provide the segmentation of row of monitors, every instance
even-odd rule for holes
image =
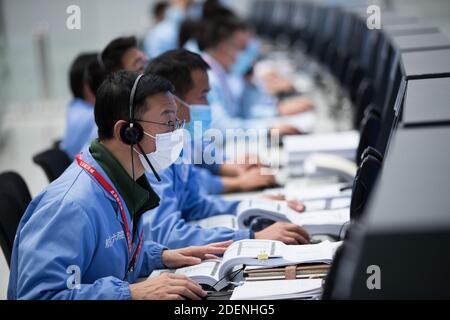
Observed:
[[[324,59],[323,48],[332,48],[350,57],[364,72],[363,78],[369,79],[374,89],[373,103],[381,112],[381,129],[377,147],[385,156],[382,171],[363,219],[353,226],[332,270],[333,280],[328,282],[326,290],[327,298],[341,299],[356,298],[450,298],[450,258],[445,252],[450,246],[450,169],[450,149],[447,144],[450,138],[450,40],[435,27],[411,17],[400,17],[394,13],[385,12],[382,30],[369,31],[364,25],[364,12],[357,2],[330,5],[323,1],[315,4],[285,1],[265,1],[261,8],[272,8],[272,21],[267,15],[264,26],[258,26],[263,35],[275,37],[284,33],[291,37],[297,37],[307,45],[307,51],[311,57],[329,64],[330,60]],[[369,285],[374,278],[380,280],[379,287]],[[252,20],[256,22],[263,11],[258,10]]]
[[[389,144],[383,164],[383,168],[362,219],[353,225],[343,246],[333,265],[333,280],[327,287],[327,298],[336,299],[450,299],[450,257],[447,253],[450,248],[450,172],[449,168],[450,158],[450,77],[429,79],[411,79],[403,86],[397,102],[402,112],[402,117],[393,125],[396,129]]]
[[[400,66],[402,61],[399,56],[403,53],[430,50],[450,49],[450,39],[440,33],[438,28],[425,23],[414,17],[400,16],[393,12],[382,11],[381,16],[382,26],[381,30],[369,30],[366,25],[366,1],[317,1],[313,3],[294,1],[256,1],[250,19],[263,35],[270,35],[274,38],[281,36],[288,36],[293,44],[300,42],[305,46],[308,53],[329,68],[344,85],[349,92],[357,109],[357,113],[355,125],[358,129],[364,112],[368,105],[375,104],[381,113],[385,112],[384,108],[392,98],[388,94],[396,93],[389,89],[391,78],[395,78],[397,70]],[[449,68],[438,63],[443,61],[439,59],[430,61],[430,64],[418,63],[416,69],[414,65],[408,64],[404,76],[413,77],[439,72],[445,74]],[[360,86],[369,82],[372,93],[368,99],[364,99],[364,92]]]

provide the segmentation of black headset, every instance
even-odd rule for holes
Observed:
[[[134,100],[138,85],[140,80],[145,74],[139,74],[135,80],[130,93],[129,104],[129,121],[121,127],[120,132],[120,136],[122,141],[132,147],[136,145],[148,164],[152,171],[158,181],[161,181],[161,179],[146,155],[146,154],[140,144],[140,142],[144,136],[144,131],[142,127],[139,123],[135,121],[134,114]]]

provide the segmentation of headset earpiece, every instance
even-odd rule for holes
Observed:
[[[139,123],[135,122],[128,122],[122,126],[120,130],[120,134],[121,140],[125,143],[129,145],[135,145],[137,144],[143,139],[144,133],[142,126]]]
[[[120,136],[123,142],[131,146],[138,144],[143,138],[144,132],[142,126],[138,123],[134,121],[134,101],[135,95],[139,81],[143,77],[143,73],[137,76],[134,82],[130,93],[129,102],[129,121],[121,127],[120,132]]]

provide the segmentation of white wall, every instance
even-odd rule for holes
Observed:
[[[49,44],[49,56],[51,60],[50,70],[51,98],[68,97],[68,89],[66,77],[67,71],[71,61],[80,52],[86,50],[100,50],[113,38],[119,35],[144,34],[150,24],[149,10],[151,1],[145,0],[94,0],[3,0],[4,21],[6,36],[6,61],[9,68],[8,73],[10,78],[1,82],[9,84],[8,97],[11,101],[25,102],[42,97],[36,48],[36,33],[42,29],[47,29]],[[81,30],[67,30],[66,25],[66,20],[68,16],[65,9],[72,4],[78,4],[81,9]]]

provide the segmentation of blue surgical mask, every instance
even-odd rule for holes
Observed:
[[[195,105],[190,105],[190,122],[186,124],[185,128],[189,131],[192,140],[202,138],[204,134],[211,126],[212,118],[211,107],[207,105],[202,105],[199,104]]]
[[[239,53],[234,64],[231,69],[234,74],[242,76],[251,70],[258,57],[260,52],[259,48],[259,44],[257,40],[253,39],[248,42],[245,50]]]

